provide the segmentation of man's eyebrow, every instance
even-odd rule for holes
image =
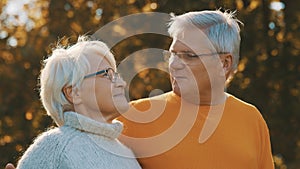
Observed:
[[[176,52],[173,48],[171,51],[170,49],[170,52],[177,53],[195,53],[189,49],[177,50]]]

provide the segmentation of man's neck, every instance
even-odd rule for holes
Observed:
[[[212,106],[217,105],[224,104],[228,96],[224,91],[222,92],[217,93],[219,94],[214,93],[204,94],[199,94],[198,97],[186,97],[181,95],[181,93],[177,91],[172,91],[177,95],[181,97],[181,98],[187,102],[195,105]],[[200,99],[199,97],[200,95]]]

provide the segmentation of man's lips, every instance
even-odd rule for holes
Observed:
[[[172,77],[174,80],[183,79],[188,79],[184,76],[172,76]]]

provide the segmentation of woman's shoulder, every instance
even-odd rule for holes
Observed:
[[[77,138],[79,132],[73,128],[67,126],[64,126],[60,127],[50,128],[36,137],[33,142],[24,153],[18,163],[18,168],[27,168],[31,166],[38,166],[42,168],[44,167],[42,166],[47,166],[50,168],[56,168],[56,164],[57,166],[61,161],[61,157],[65,152],[65,148],[69,145],[74,143]]]
[[[59,155],[61,151],[62,151],[64,146],[62,141],[61,140],[62,132],[61,128],[51,128],[41,134],[35,138],[33,142],[24,153],[18,163],[18,168],[27,168],[31,166],[37,166],[43,168],[44,165],[47,166],[51,165],[50,168],[53,165],[59,160]]]
[[[58,141],[65,137],[66,137],[71,134],[71,131],[70,131],[64,127],[55,127],[53,128],[54,127],[50,128],[46,129],[47,130],[37,136],[34,140],[34,143],[38,144],[43,143],[50,141],[52,142],[56,140]]]
[[[41,152],[46,151],[44,152],[58,151],[67,145],[71,138],[73,138],[76,132],[74,129],[67,127],[66,127],[62,126],[64,127],[59,127],[51,128],[47,129],[47,130],[36,137],[33,141],[33,142],[26,151],[25,154],[28,152],[30,152],[38,154],[40,154],[36,152]]]

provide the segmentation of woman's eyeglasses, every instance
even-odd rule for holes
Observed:
[[[99,75],[103,75],[101,76],[99,77],[104,77],[110,79],[112,83],[114,83],[119,79],[121,78],[119,73],[114,71],[112,68],[106,68],[108,69],[101,70],[97,72],[89,74],[85,76],[84,75],[84,79]]]

